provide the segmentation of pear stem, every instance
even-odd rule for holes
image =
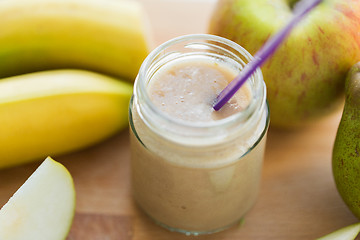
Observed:
[[[275,51],[283,41],[298,22],[309,12],[323,0],[302,0],[295,5],[294,10],[294,15],[288,24],[283,28],[275,35],[268,40],[259,51],[255,54],[253,59],[245,66],[238,76],[225,87],[220,93],[215,100],[213,106],[214,110],[217,111],[221,109],[231,98],[246,81]]]

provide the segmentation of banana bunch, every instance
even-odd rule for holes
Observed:
[[[147,28],[142,7],[137,1],[115,0],[0,0],[0,20],[2,27],[0,35],[0,168],[12,166],[53,155],[65,153],[89,146],[103,140],[127,126],[128,103],[132,93],[132,81],[135,77],[142,62],[150,50]]]

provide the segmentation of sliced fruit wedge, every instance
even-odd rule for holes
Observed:
[[[66,239],[70,229],[75,211],[75,190],[72,177],[66,168],[61,164],[48,157],[16,192],[0,210],[0,240],[62,240]]]
[[[340,229],[327,235],[320,238],[317,240],[354,240],[359,233],[360,231],[360,223],[357,223]]]

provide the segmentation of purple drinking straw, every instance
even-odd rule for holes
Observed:
[[[255,71],[259,67],[270,57],[290,32],[295,25],[309,12],[323,0],[302,0],[301,2],[297,3],[294,9],[294,15],[290,22],[282,29],[275,35],[267,41],[259,51],[255,54],[253,59],[244,67],[240,74],[225,87],[220,93],[215,100],[213,106],[214,110],[218,111],[229,100]]]

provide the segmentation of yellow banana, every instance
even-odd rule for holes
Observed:
[[[0,41],[0,78],[32,72],[60,68],[77,68],[90,70],[122,78],[134,79],[142,62],[150,50],[150,35],[142,5],[135,1],[102,0],[0,0],[0,18],[1,22]]]
[[[41,159],[49,155],[55,155],[65,153],[92,145],[106,138],[127,126],[128,103],[132,93],[132,85],[104,75],[82,70],[52,70],[35,73],[25,74],[0,80],[0,168],[16,165],[34,160]]]

